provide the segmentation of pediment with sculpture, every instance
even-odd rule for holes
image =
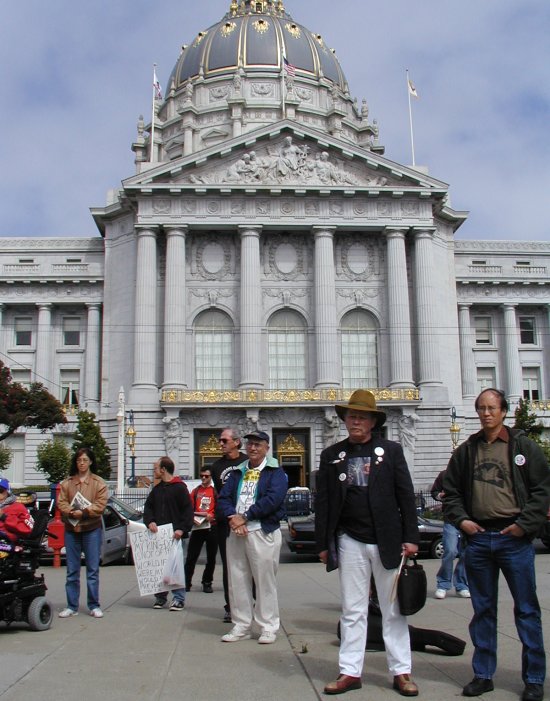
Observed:
[[[253,149],[241,151],[234,157],[225,159],[214,167],[203,166],[195,168],[191,173],[187,169],[177,181],[188,184],[218,185],[309,186],[344,187],[380,187],[405,186],[403,180],[391,179],[389,175],[370,168],[363,162],[358,159],[351,161],[338,156],[314,143],[305,144],[292,136],[285,136],[281,140],[267,144],[257,143]],[[411,182],[411,186],[417,185]]]

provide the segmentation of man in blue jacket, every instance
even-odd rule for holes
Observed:
[[[275,459],[267,457],[269,449],[269,435],[261,430],[245,435],[248,459],[230,473],[219,496],[217,513],[228,519],[230,530],[227,547],[230,605],[234,628],[220,639],[224,642],[236,642],[251,638],[251,627],[253,620],[260,630],[259,644],[274,644],[279,626],[279,612],[276,579],[282,538],[279,524],[285,513],[284,502],[288,486],[286,474]],[[255,603],[252,589],[255,583]]]

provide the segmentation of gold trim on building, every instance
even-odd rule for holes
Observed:
[[[321,405],[348,400],[354,390],[347,390],[336,388],[324,389],[280,390],[247,389],[237,390],[190,390],[162,389],[160,400],[161,404],[178,404],[182,405],[213,404],[245,405],[256,404],[278,405],[283,404],[310,404],[317,403]],[[420,391],[415,388],[368,388],[374,395],[377,401],[388,402],[420,401]]]

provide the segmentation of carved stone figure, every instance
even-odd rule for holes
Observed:
[[[175,453],[179,452],[180,440],[182,436],[182,428],[180,419],[172,417],[164,417],[162,420],[165,425],[165,445],[168,457],[171,453]]]

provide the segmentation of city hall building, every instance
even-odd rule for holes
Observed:
[[[550,427],[550,313],[550,244],[525,241],[460,241],[458,231],[468,215],[449,206],[449,186],[426,171],[387,160],[365,101],[360,106],[350,93],[343,69],[325,39],[290,17],[281,0],[228,2],[228,12],[220,21],[188,41],[172,72],[165,97],[157,102],[153,127],[140,120],[134,144],[135,169],[102,207],[91,209],[99,234],[91,239],[10,239],[7,231],[0,240],[0,355],[18,382],[41,381],[67,407],[68,423],[52,433],[70,438],[78,407],[95,412],[112,450],[113,478],[117,472],[117,439],[131,412],[135,430],[136,474],[150,474],[154,459],[169,454],[182,475],[196,476],[199,467],[220,455],[216,437],[223,426],[266,430],[272,438],[272,450],[288,472],[290,485],[308,485],[322,449],[344,435],[333,408],[358,388],[370,388],[387,414],[386,436],[402,444],[417,488],[425,488],[447,463],[451,450],[451,412],[455,409],[462,439],[477,426],[472,400],[483,386],[503,388],[514,406],[521,397],[530,398],[542,421]],[[7,474],[16,484],[38,484],[45,477],[35,472],[36,447],[50,435],[27,429],[8,440],[14,455]]]

